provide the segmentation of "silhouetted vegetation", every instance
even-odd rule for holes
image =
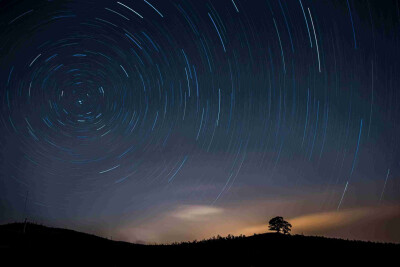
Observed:
[[[183,242],[174,242],[170,245],[184,245],[202,243],[208,243],[224,241],[237,240],[242,239],[247,237],[244,235],[235,236],[230,234],[229,234],[225,237],[223,237],[219,235],[215,236],[212,237],[208,239],[204,239],[200,241],[196,240]]]
[[[273,218],[269,221],[269,230],[275,231],[278,233],[282,232],[284,234],[289,234],[291,230],[292,225],[288,222],[283,219],[283,217],[278,216]]]
[[[14,223],[0,226],[0,253],[3,257],[3,262],[8,256],[12,261],[12,266],[56,266],[61,263],[73,266],[267,266],[273,263],[283,264],[303,262],[309,264],[322,258],[326,261],[339,263],[348,262],[352,259],[358,263],[376,258],[384,261],[394,259],[400,251],[400,244],[377,243],[298,235],[286,235],[274,233],[259,234],[247,237],[243,235],[237,236],[229,235],[225,237],[217,236],[206,240],[177,243],[170,245],[142,245],[110,240],[96,236],[71,230],[47,227],[27,222],[25,234],[23,233],[24,223]],[[55,262],[51,257],[57,256]],[[21,255],[16,257],[12,254]]]

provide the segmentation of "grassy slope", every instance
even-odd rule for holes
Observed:
[[[27,224],[26,233],[23,233],[23,224],[19,223],[0,225],[0,254],[11,256],[12,254],[29,255],[29,257],[12,257],[16,267],[24,262],[50,265],[60,261],[77,266],[194,266],[267,266],[271,263],[286,263],[313,262],[322,264],[335,262],[339,263],[352,261],[357,263],[368,262],[375,260],[386,261],[391,258],[396,259],[400,254],[400,244],[391,244],[355,241],[318,237],[303,236],[299,235],[289,236],[270,233],[244,237],[216,238],[198,242],[191,242],[172,245],[141,245],[115,241],[71,230],[47,227],[33,224]],[[54,256],[58,256],[56,261],[51,260]]]

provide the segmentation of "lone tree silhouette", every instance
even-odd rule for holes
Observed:
[[[289,233],[291,230],[292,225],[288,222],[283,219],[283,217],[278,216],[273,218],[269,221],[269,230],[275,231],[278,233],[289,234]]]

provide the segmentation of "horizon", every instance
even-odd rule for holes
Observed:
[[[0,131],[0,224],[27,219],[58,227],[71,229],[129,242],[177,242],[203,239],[219,235],[249,235],[267,231],[269,218],[281,216],[293,225],[292,233],[378,242],[400,243],[400,111],[400,75],[400,6],[398,1],[356,1],[266,0],[185,0],[117,1],[105,0],[11,1],[0,4]]]
[[[0,225],[1,226],[6,227],[10,225],[21,225],[22,230],[25,234],[31,232],[28,227],[26,231],[25,228],[30,225],[52,229],[56,229],[70,231],[82,234],[93,236],[111,241],[120,242],[124,242],[129,244],[138,245],[170,245],[191,244],[195,244],[200,242],[216,240],[228,240],[242,238],[252,237],[262,235],[266,235],[270,234],[289,237],[290,236],[313,237],[327,239],[340,240],[344,241],[372,243],[379,244],[387,244],[400,245],[400,243],[385,241],[375,240],[350,239],[346,237],[331,236],[315,235],[306,235],[302,232],[303,233],[293,233],[290,229],[288,233],[279,232],[272,230],[268,229],[267,232],[263,232],[246,235],[242,234],[234,235],[230,234],[224,235],[216,235],[200,239],[185,240],[168,242],[158,243],[160,242],[146,242],[139,240],[136,242],[132,242],[123,240],[115,239],[111,236],[102,236],[95,233],[86,232],[80,231],[70,228],[61,228],[56,226],[48,225],[43,224],[39,222],[27,220],[23,222],[15,222],[7,223]]]

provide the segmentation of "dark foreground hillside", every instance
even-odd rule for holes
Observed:
[[[378,261],[381,263],[395,261],[400,256],[400,244],[393,244],[377,243],[295,235],[291,236],[270,233],[244,237],[215,238],[210,240],[172,245],[142,245],[110,240],[92,235],[65,229],[53,228],[28,223],[23,234],[24,225],[20,223],[0,225],[0,255],[2,260],[13,263],[6,266],[40,266],[49,265],[58,266],[62,265],[79,266],[267,266],[278,263],[283,265],[301,263],[324,265],[334,263],[370,263]]]

